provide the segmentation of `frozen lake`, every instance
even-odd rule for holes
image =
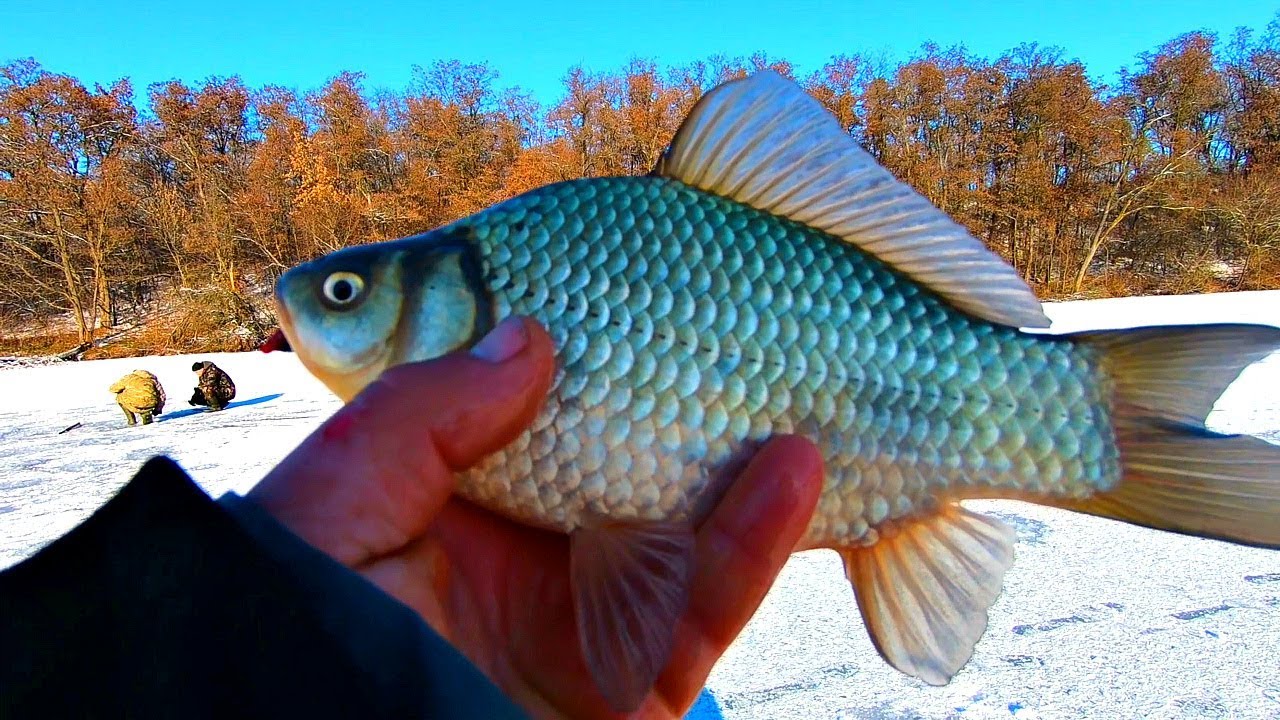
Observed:
[[[701,718],[1271,718],[1280,718],[1280,552],[1170,534],[1013,501],[971,502],[1017,527],[1017,558],[972,660],[947,687],[932,688],[894,671],[879,658],[868,639],[837,556],[827,550],[794,555],[756,617],[717,667],[694,715]],[[288,354],[241,353],[132,358],[0,370],[0,566],[11,566],[76,525],[110,497],[153,454],[173,456],[211,495],[246,490],[340,404]],[[1056,332],[1167,323],[1256,322],[1280,325],[1280,291],[1076,302],[1047,305]],[[1274,355],[1246,371],[1221,399],[1208,424],[1216,430],[1257,434],[1280,443],[1280,360]],[[106,387],[135,367],[153,371],[167,388],[170,412],[150,427],[127,428]],[[194,359],[212,359],[231,374],[238,386],[238,399],[223,413],[208,415],[187,409]]]

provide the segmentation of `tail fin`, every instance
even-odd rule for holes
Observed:
[[[1215,325],[1159,327],[1077,334],[1071,338],[1102,350],[1104,365],[1114,383],[1114,419],[1122,466],[1122,478],[1116,488],[1086,500],[1058,502],[1061,507],[1150,527],[1252,545],[1280,547],[1280,447],[1251,436],[1218,434],[1206,429],[1203,422],[1219,396],[1247,366],[1280,348],[1280,328],[1260,325]]]

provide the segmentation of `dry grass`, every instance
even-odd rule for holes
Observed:
[[[180,338],[176,338],[172,328],[164,321],[150,323],[126,334],[118,339],[91,349],[81,357],[86,360],[176,354],[185,352]]]
[[[1103,274],[1089,277],[1079,293],[1048,293],[1040,295],[1044,300],[1079,300],[1158,295],[1206,294],[1251,289],[1280,289],[1280,272],[1257,287],[1245,287],[1241,284],[1215,275],[1206,264],[1180,273],[1161,276],[1139,274],[1124,270],[1111,270]]]
[[[251,350],[260,345],[275,327],[275,318],[264,299],[220,289],[207,289],[191,293],[173,318],[169,336],[169,345],[181,348],[180,352],[210,352]]]
[[[11,337],[6,336],[0,337],[0,356],[38,356],[53,355],[73,349],[80,344],[78,334],[74,332],[51,332],[27,334]]]
[[[1268,249],[1260,249],[1249,260],[1246,264],[1246,269],[1241,278],[1239,290],[1264,290],[1280,288],[1280,252]]]
[[[1083,289],[1087,298],[1110,298],[1131,296],[1141,294],[1148,284],[1143,278],[1127,271],[1112,271],[1090,280]]]
[[[217,288],[181,291],[164,304],[178,309],[152,314],[139,326],[117,330],[108,329],[99,333],[100,343],[80,356],[85,360],[158,355],[210,352],[231,352],[251,350],[261,345],[275,328],[275,318],[265,298],[237,293]],[[48,356],[72,350],[81,345],[76,332],[29,330],[0,339],[0,355],[27,356]]]

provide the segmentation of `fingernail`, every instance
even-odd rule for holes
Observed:
[[[497,364],[504,362],[523,350],[528,342],[528,335],[522,320],[515,317],[509,317],[501,322],[495,327],[470,350],[472,355],[488,362]]]

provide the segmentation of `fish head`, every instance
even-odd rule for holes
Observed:
[[[494,325],[490,305],[479,277],[478,260],[472,245],[453,231],[437,230],[423,235],[343,249],[291,268],[276,282],[275,299],[280,326],[287,343],[305,367],[341,399],[348,402],[387,368],[400,363],[432,359],[474,343]]]
[[[402,306],[400,254],[374,244],[344,249],[293,267],[281,276],[275,287],[275,302],[281,329],[288,343],[305,367],[343,400],[349,400],[386,368]]]

